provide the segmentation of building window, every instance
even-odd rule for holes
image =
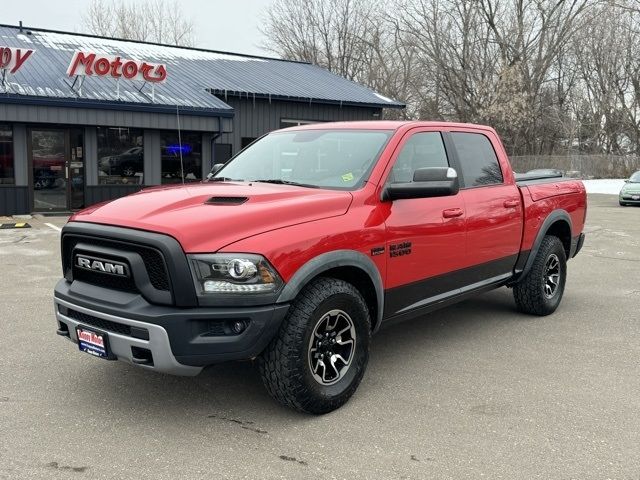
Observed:
[[[175,183],[181,183],[183,171],[184,173],[184,181],[189,182],[200,181],[202,178],[202,134],[194,132],[181,132],[180,139],[177,132],[161,132],[160,136],[161,144],[161,157],[162,179],[162,184]]]
[[[221,143],[219,144],[214,144],[214,164],[218,164],[225,163],[232,157],[232,144],[225,144]]]
[[[142,184],[144,171],[144,145],[143,141],[144,135],[142,129],[111,127],[97,127],[98,157],[98,166],[99,184]]]
[[[0,125],[0,184],[15,184],[14,164],[13,137],[12,126]]]
[[[242,137],[241,140],[241,149],[243,149],[252,143],[252,142],[256,140],[256,137]]]
[[[320,123],[321,122],[315,121],[306,120],[286,119],[281,119],[280,124],[280,128],[286,128],[296,126],[307,125],[311,124]]]

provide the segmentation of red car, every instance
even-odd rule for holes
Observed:
[[[63,278],[54,289],[58,334],[70,338],[83,351],[99,357],[124,360],[147,369],[182,375],[196,375],[206,366],[224,361],[255,359],[269,393],[285,405],[310,413],[326,413],[343,405],[358,387],[368,362],[370,338],[387,322],[412,318],[494,288],[512,287],[518,311],[536,315],[551,315],[560,304],[567,276],[566,262],[581,250],[586,212],[586,192],[580,180],[528,175],[516,179],[498,135],[489,127],[468,124],[378,121],[306,125],[267,134],[224,165],[216,165],[206,182],[184,186],[156,187],[75,214],[62,231]]]

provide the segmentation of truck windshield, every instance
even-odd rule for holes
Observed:
[[[387,130],[372,130],[319,129],[315,130],[287,131],[269,134],[244,149],[217,172],[208,176],[208,181],[247,181],[302,185],[302,186],[352,190],[360,187],[366,180],[392,133]]]

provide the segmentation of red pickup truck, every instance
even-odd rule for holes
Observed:
[[[415,317],[502,285],[513,289],[517,310],[538,316],[553,313],[563,297],[568,261],[582,249],[586,211],[586,192],[580,180],[514,175],[497,133],[489,127],[454,123],[376,121],[307,125],[266,134],[223,165],[215,165],[207,180],[199,184],[151,188],[74,214],[62,232],[63,279],[54,288],[58,333],[78,344],[80,350],[98,357],[123,360],[150,370],[181,375],[196,375],[206,366],[226,361],[256,359],[268,392],[285,405],[310,413],[326,413],[343,405],[358,387],[367,365],[371,335],[385,323]]]

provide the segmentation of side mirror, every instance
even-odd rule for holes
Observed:
[[[438,197],[456,195],[459,191],[459,182],[456,170],[450,167],[436,167],[432,168],[421,168],[414,171],[413,182],[403,183],[393,183],[389,184],[384,188],[381,198],[383,201],[404,199]]]
[[[629,179],[625,179],[624,181],[625,183],[629,183],[631,181]]]
[[[225,164],[223,163],[217,163],[219,164],[214,164],[211,171],[209,175],[212,176],[213,176],[219,172]]]

